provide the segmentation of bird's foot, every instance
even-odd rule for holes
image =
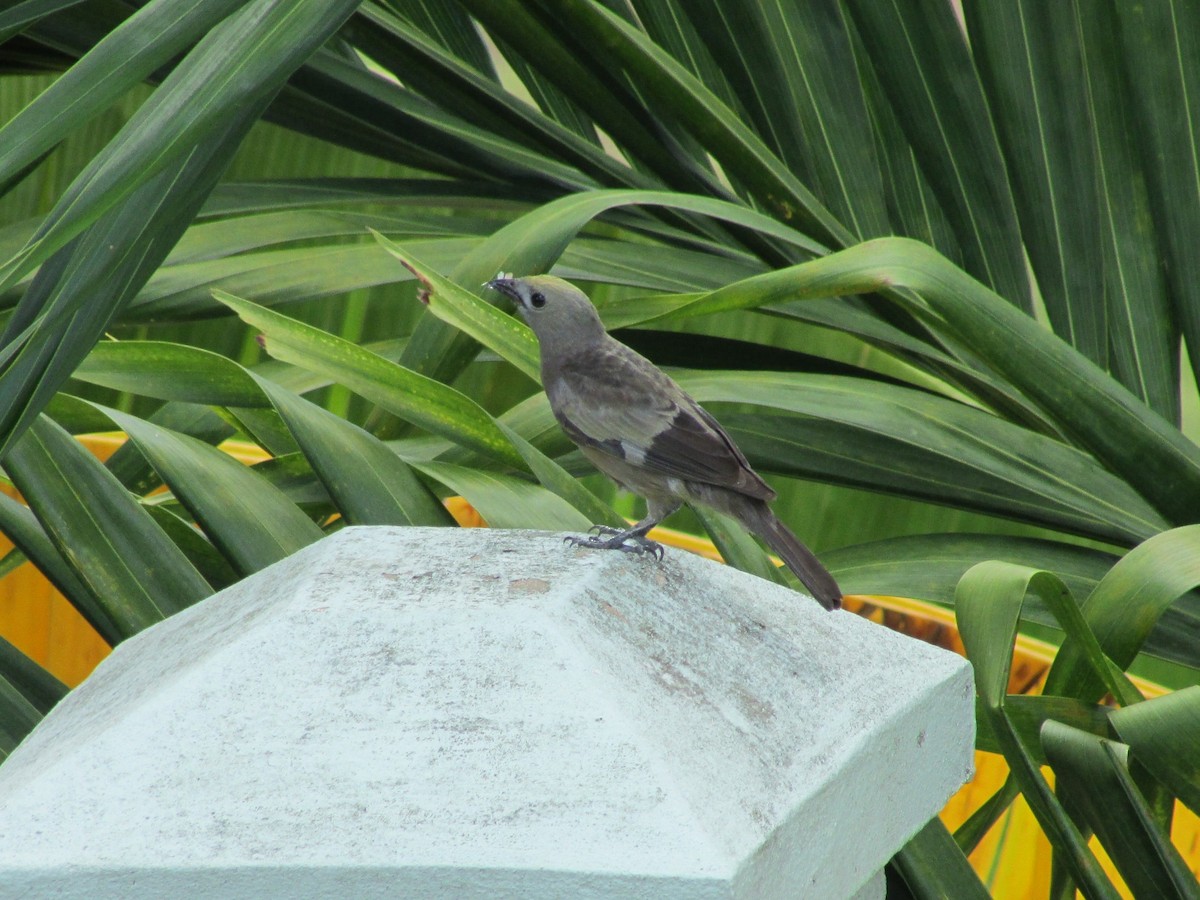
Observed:
[[[608,526],[597,525],[588,531],[594,531],[598,534],[585,537],[567,537],[563,541],[574,547],[583,547],[593,549],[613,549],[640,555],[649,553],[660,561],[664,555],[664,549],[661,544],[651,540],[640,534],[635,534]],[[611,535],[606,540],[605,535]]]
[[[611,535],[626,534],[627,530],[617,528],[610,526],[599,524],[595,524],[588,529],[588,534],[594,534],[598,536],[605,535]]]

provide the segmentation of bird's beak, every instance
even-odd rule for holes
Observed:
[[[519,295],[517,291],[513,277],[509,274],[501,272],[493,279],[485,283],[484,286],[503,294],[520,304]]]

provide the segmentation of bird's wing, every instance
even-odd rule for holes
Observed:
[[[546,386],[555,415],[573,441],[661,475],[719,486],[764,499],[773,499],[774,491],[752,470],[744,456],[712,416],[648,360],[615,342],[586,351],[561,366]]]

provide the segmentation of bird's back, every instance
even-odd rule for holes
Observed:
[[[546,378],[546,389],[554,413],[568,435],[577,443],[665,476],[711,485],[763,500],[772,500],[776,493],[752,470],[746,458],[713,417],[653,363],[611,337],[576,354],[572,359],[557,361],[553,377]]]

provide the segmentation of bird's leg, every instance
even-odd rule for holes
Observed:
[[[664,506],[651,503],[646,517],[627,529],[620,529],[604,525],[595,525],[589,530],[589,537],[569,537],[564,540],[573,546],[597,549],[613,549],[640,554],[648,552],[660,559],[665,552],[660,544],[647,538],[646,533],[669,515],[677,510],[683,504],[675,503]]]

